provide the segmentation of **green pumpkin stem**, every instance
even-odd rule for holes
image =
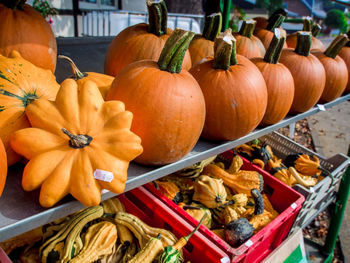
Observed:
[[[297,34],[297,44],[295,50],[296,53],[300,55],[307,56],[309,56],[312,42],[312,37],[311,32],[302,31],[298,31]]]
[[[231,65],[233,65],[237,64],[236,51],[236,41],[232,34],[232,30],[229,28],[224,32],[219,35],[215,40],[214,45],[214,63],[213,68],[218,69],[227,70],[229,69]]]
[[[220,33],[222,25],[222,17],[221,13],[213,13],[205,18],[205,23],[202,36],[206,39],[212,41],[214,41],[217,35]]]
[[[312,36],[315,37],[317,37],[321,31],[322,27],[318,24],[314,24],[311,31],[312,32]]]
[[[171,73],[180,73],[181,71],[183,60],[187,49],[189,45],[195,34],[192,32],[179,29],[175,29],[171,35],[166,42],[159,58],[158,63],[160,69],[167,71]]]
[[[71,77],[75,80],[81,79],[87,76],[87,74],[80,71],[72,59],[66,56],[62,55],[58,55],[58,58],[66,60],[70,65],[73,73],[73,77]]]
[[[281,31],[277,28],[275,28],[274,31],[274,35],[272,39],[264,57],[264,61],[271,64],[277,64],[279,60],[285,41],[285,35],[284,31]]]
[[[305,17],[303,20],[303,27],[302,31],[307,31],[311,32],[311,30],[312,32],[313,22],[311,17]]]
[[[163,35],[167,33],[167,8],[165,3],[164,0],[148,0],[146,1],[149,15],[149,19],[148,32],[156,35],[159,36]]]
[[[286,17],[288,14],[285,9],[281,8],[279,9],[278,9],[272,13],[268,19],[268,23],[269,22],[273,20],[275,20],[275,16],[282,15]]]
[[[284,16],[280,14],[278,15],[273,16],[275,17],[271,17],[271,21],[270,19],[266,28],[268,30],[273,32],[275,28],[277,28],[281,26],[285,19],[285,16]]]
[[[251,38],[253,34],[256,25],[256,21],[252,19],[248,20],[243,21],[243,23],[240,29],[239,34],[246,37]]]
[[[24,5],[26,2],[26,0],[1,0],[0,3],[9,8],[13,9],[24,10]]]
[[[338,54],[343,47],[348,43],[349,39],[346,34],[341,34],[334,39],[330,45],[326,50],[324,53],[327,56],[331,58],[335,59]]]

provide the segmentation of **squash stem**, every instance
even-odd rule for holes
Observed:
[[[346,34],[342,34],[342,35],[337,36],[332,42],[329,47],[328,47],[324,53],[327,56],[331,58],[335,59],[338,54],[343,47],[348,43],[349,39]]]
[[[296,53],[303,56],[309,56],[310,52],[311,45],[312,43],[312,39],[311,32],[302,31],[298,31],[297,34],[297,44],[295,50]]]
[[[159,58],[158,63],[160,69],[172,73],[180,73],[181,71],[183,60],[187,49],[189,45],[195,34],[192,32],[183,30],[176,28],[166,42]]]
[[[68,57],[63,55],[58,55],[58,58],[63,59],[65,59],[70,64],[73,74],[73,79],[76,80],[83,78],[87,76],[87,74],[80,71],[71,58]]]
[[[279,45],[282,39],[281,39],[282,37],[279,29],[275,27],[274,31],[274,35],[272,39],[264,57],[264,61],[271,64],[275,64],[277,63],[274,63],[275,55],[275,54],[280,45]],[[279,56],[278,57],[279,59]]]
[[[278,45],[274,54],[273,60],[272,63],[274,64],[278,64],[279,62],[279,61],[282,51],[283,50],[286,39],[286,34],[284,30],[281,35],[282,35],[282,36]]]
[[[236,41],[232,34],[232,30],[229,28],[224,32],[219,35],[215,40],[214,45],[214,63],[213,68],[216,69],[228,70],[229,69],[231,65],[233,65],[237,64],[236,53]]]
[[[270,21],[269,19],[269,22],[266,28],[268,30],[273,32],[275,28],[277,28],[281,26],[285,19],[285,16],[284,16],[280,14],[278,15],[277,15],[273,17],[272,16]]]
[[[217,35],[220,33],[222,25],[222,17],[221,13],[215,13],[206,17],[202,36],[206,39],[212,41],[214,41]]]
[[[239,34],[246,37],[251,38],[253,34],[256,25],[256,21],[252,19],[248,20],[243,21],[243,23],[240,29]]]
[[[63,128],[60,130],[70,138],[69,142],[69,146],[74,149],[83,148],[89,145],[91,142],[93,138],[88,135],[75,135],[70,133],[67,129]]]
[[[275,20],[275,16],[282,15],[286,17],[289,14],[284,10],[286,9],[281,8],[279,9],[278,9],[274,12],[272,13],[268,19],[268,23],[269,22],[273,20]]]
[[[321,31],[322,27],[318,24],[314,24],[314,26],[312,28],[311,33],[312,31],[312,36],[315,37],[317,37]]]
[[[311,32],[313,26],[313,22],[311,17],[305,17],[303,20],[303,30],[301,31],[307,31]]]
[[[156,35],[159,36],[163,35],[167,33],[167,9],[164,0],[148,0],[146,1],[149,15],[149,19],[148,32]]]
[[[26,1],[27,0],[1,0],[0,3],[7,7],[15,10],[16,9],[20,10],[24,10],[24,5]]]

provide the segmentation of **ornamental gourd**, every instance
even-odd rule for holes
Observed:
[[[286,17],[282,15],[278,15],[272,18],[271,18],[266,28],[260,29],[255,32],[254,35],[260,39],[266,50],[267,50],[270,45],[272,38],[273,40],[274,35],[274,31],[275,29],[280,27],[283,22],[285,18]],[[287,48],[287,46],[284,41],[283,46],[283,48]],[[280,31],[284,31],[285,32],[283,29],[279,29]]]
[[[213,50],[215,37],[220,33],[222,24],[222,17],[221,13],[213,13],[205,18],[205,23],[202,35],[196,35],[189,45],[189,50],[191,57],[192,66],[196,65],[199,62],[203,59],[209,56],[214,56],[214,52]]]
[[[23,171],[22,186],[27,192],[41,187],[39,200],[42,207],[51,207],[69,193],[87,207],[100,204],[102,188],[118,194],[124,191],[129,162],[142,152],[141,142],[140,138],[131,132],[132,113],[125,110],[124,104],[119,101],[104,102],[102,96],[95,83],[87,80],[79,89],[76,81],[67,78],[62,84],[54,103],[44,99],[38,99],[27,107],[26,114],[32,127],[15,132],[11,139],[11,145],[14,150],[29,160]]]
[[[317,50],[322,52],[326,50],[325,49],[324,45],[321,40],[320,40],[316,38],[320,32],[322,27],[318,24],[314,24],[313,26],[313,20],[309,17],[307,17],[303,19],[303,27],[302,31],[306,31],[311,33],[312,37],[312,41],[310,50],[313,51],[317,51]],[[293,34],[287,36],[286,42],[289,49],[290,48],[295,49],[297,45],[297,33],[293,33]]]
[[[236,46],[237,54],[244,56],[247,58],[262,57],[264,56],[266,50],[260,39],[253,35],[253,32],[255,28],[256,21],[252,20],[245,20],[247,21],[243,21],[243,23],[240,29],[239,33],[235,33],[234,36],[236,39]]]
[[[167,28],[167,9],[164,0],[146,0],[146,2],[149,14],[149,24],[142,23],[126,28],[115,37],[109,46],[105,57],[104,70],[105,74],[116,76],[124,67],[133,62],[148,59],[156,61],[158,60],[165,43],[172,31]],[[192,64],[189,52],[187,50],[183,67],[188,70],[190,69]]]
[[[4,144],[7,154],[7,160],[9,166],[19,161],[21,157],[13,151],[10,146],[10,137],[16,130],[25,128],[31,126],[25,114],[26,108],[34,101],[39,98],[54,100],[56,96],[59,86],[54,75],[53,75],[51,71],[39,68],[28,61],[22,58],[20,54],[16,51],[12,51],[8,58],[0,55],[0,137]]]
[[[285,33],[276,28],[274,37],[265,55],[264,59],[259,58],[255,58],[251,60],[258,68],[264,77],[266,83],[268,95],[268,100],[266,112],[260,124],[263,126],[274,124],[283,119],[289,111],[293,101],[294,93],[294,82],[291,74],[287,67],[280,63],[278,63],[281,52],[285,42]]]
[[[348,80],[347,85],[345,91],[345,93],[349,93],[350,91],[350,41],[345,45],[347,46],[343,47],[339,53],[339,55],[343,60],[345,63],[347,67],[348,73]],[[347,36],[348,34],[348,38],[350,38],[350,31],[348,31]]]
[[[212,140],[233,140],[243,136],[254,130],[263,118],[267,104],[267,88],[263,77],[257,67],[248,59],[240,55],[236,56],[235,39],[232,35],[230,29],[216,37],[215,44],[214,43],[215,55],[214,59],[200,64],[191,69],[190,72],[198,82],[203,92],[206,105],[206,119],[202,134],[202,137]]]
[[[0,140],[0,198],[1,196],[5,185],[7,174],[7,168],[8,170],[7,163],[7,158],[5,148],[3,144],[1,138]]]
[[[311,42],[311,32],[299,31],[298,34],[298,43],[295,50],[289,49],[284,49],[281,55],[280,62],[286,66],[290,71],[293,77],[295,90],[293,102],[289,113],[301,113],[306,111],[315,105],[320,98],[324,89],[326,80],[326,75],[325,70],[322,64],[314,55],[310,54]]]
[[[202,130],[205,118],[205,104],[202,92],[196,80],[185,70],[181,70],[182,61],[189,44],[193,37],[194,33],[176,29],[168,40],[157,63],[151,60],[146,60],[133,63],[126,67],[114,80],[107,96],[107,100],[112,100],[117,99],[124,102],[127,109],[133,112],[134,116],[132,130],[141,137],[144,151],[135,161],[144,164],[160,165],[174,162],[182,158],[193,148],[199,137]]]
[[[0,15],[1,19],[0,28],[0,54],[7,57],[10,55],[11,51],[15,50],[19,52],[23,58],[34,64],[35,66],[50,70],[54,73],[56,66],[57,46],[55,37],[50,26],[40,13],[30,6],[25,4],[26,0],[15,0],[11,1],[7,0],[0,0]]]
[[[101,93],[104,100],[110,87],[114,79],[114,77],[107,75],[95,72],[81,72],[78,68],[73,61],[73,60],[66,56],[60,55],[58,57],[66,60],[70,64],[73,74],[71,78],[78,82],[77,83],[79,88],[84,82],[88,81],[92,81],[96,83]]]
[[[344,61],[338,54],[345,45],[349,40],[347,36],[343,34],[334,39],[330,45],[325,52],[318,51],[313,53],[319,60],[322,64],[325,70],[326,74],[326,81],[324,90],[319,101],[321,103],[326,103],[331,101],[341,96],[346,88],[348,81],[348,72],[347,67]]]

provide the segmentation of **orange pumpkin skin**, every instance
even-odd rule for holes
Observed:
[[[190,70],[190,72],[198,82],[204,95],[206,106],[206,119],[202,134],[202,137],[212,140],[234,140],[247,134],[256,128],[263,118],[267,104],[267,93],[265,81],[259,71],[252,62],[243,56],[237,55],[237,65],[232,66],[227,70],[215,70],[213,67],[214,61],[212,60],[199,64]]]
[[[259,38],[266,49],[268,48],[274,35],[274,33],[272,31],[264,29],[260,29],[256,31],[255,36]],[[287,48],[288,47],[286,43],[284,43],[283,48]],[[284,29],[279,29],[282,30]]]
[[[265,29],[267,27],[268,23],[268,18],[262,17],[254,17],[256,18],[252,18],[256,21],[255,31],[254,29],[254,35],[258,30],[262,29]]]
[[[20,160],[20,156],[14,152],[10,146],[10,136],[17,130],[25,128],[30,126],[25,113],[26,108],[31,102],[37,98],[43,98],[53,100],[56,96],[59,86],[54,76],[51,71],[36,67],[31,63],[22,58],[18,52],[12,51],[8,58],[0,55],[0,72],[3,77],[0,78],[0,136],[6,148],[7,156],[8,166],[12,165]]]
[[[257,57],[264,57],[266,51],[264,46],[260,40],[260,39],[253,35],[251,38],[246,37],[238,34],[233,34],[236,39],[236,48],[237,54],[244,56],[249,59]]]
[[[291,49],[284,49],[280,59],[280,63],[284,64],[290,71],[293,77],[294,81],[295,90],[293,102],[289,113],[300,113],[304,112],[308,110],[316,104],[320,98],[324,89],[326,80],[326,75],[324,67],[321,63],[316,57],[311,54],[308,56],[303,56],[296,53]]]
[[[182,158],[193,148],[199,137],[202,130],[205,118],[205,104],[202,92],[197,82],[186,70],[182,70],[178,74],[160,70],[158,64],[153,61],[144,60],[130,64],[116,77],[107,95],[107,100],[113,100],[117,99],[123,101],[127,109],[133,113],[134,117],[131,130],[141,138],[144,151],[135,161],[143,164],[160,165],[174,162]]]
[[[262,74],[265,80],[267,88],[268,95],[268,99],[267,108],[264,116],[260,124],[260,125],[264,126],[274,124],[278,122],[284,118],[288,113],[291,107],[293,101],[294,95],[294,83],[293,78],[290,72],[287,67],[280,63],[274,64],[267,63],[263,59],[259,58],[255,58],[251,60],[258,68]]]
[[[5,184],[7,175],[7,171],[8,167],[7,164],[7,160],[6,151],[1,139],[0,140],[0,197],[1,197]]]
[[[325,47],[323,43],[318,39],[316,37],[312,36],[311,52],[312,51],[319,51],[323,52],[325,51]],[[290,48],[295,49],[295,48],[297,44],[297,34],[295,33],[292,34],[287,36],[286,42],[289,49]]]
[[[327,56],[322,52],[316,52],[312,53],[317,57],[322,64],[325,70],[326,74],[326,82],[324,90],[321,97],[319,101],[320,103],[324,103],[329,102],[341,96],[345,89],[348,81],[348,72],[346,64],[340,56],[338,56],[334,59]]]
[[[8,57],[11,51],[14,50],[20,52],[21,56],[35,65],[42,68],[51,70],[53,73],[56,67],[57,45],[54,35],[50,26],[38,11],[26,4],[24,6],[24,10],[12,9],[8,8],[1,4],[0,5],[0,13],[1,21],[6,21],[6,23],[2,22],[0,24],[0,54]]]
[[[147,31],[149,25],[142,23],[126,28],[116,36],[111,43],[107,51],[105,60],[104,69],[105,74],[115,76],[126,66],[130,63],[146,59],[157,61],[166,41],[169,37],[172,31],[167,28],[167,33],[159,37],[154,34]],[[183,69],[190,69],[192,65],[190,54],[187,50],[183,64]]]
[[[191,43],[188,50],[189,50],[191,57],[192,66],[194,66],[198,63],[203,59],[210,56],[214,56],[214,42],[206,39],[203,37],[199,37],[195,39],[191,41]]]
[[[347,67],[348,73],[348,80],[347,85],[345,91],[347,93],[349,93],[350,91],[350,47],[346,46],[344,47],[343,47],[339,54],[340,58],[341,57],[345,63]]]
[[[86,72],[87,76],[77,80],[78,86],[80,86],[84,85],[84,83],[88,81],[92,81],[95,82],[99,89],[101,93],[103,98],[105,99],[107,95],[109,89],[114,79],[114,77],[104,74],[93,72]]]

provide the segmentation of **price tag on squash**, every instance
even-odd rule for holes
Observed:
[[[114,177],[112,172],[107,171],[98,169],[97,168],[94,172],[94,178],[99,180],[107,182],[111,182],[112,181]]]
[[[326,109],[324,105],[322,104],[317,104],[317,108],[318,107],[320,111],[326,111]]]

